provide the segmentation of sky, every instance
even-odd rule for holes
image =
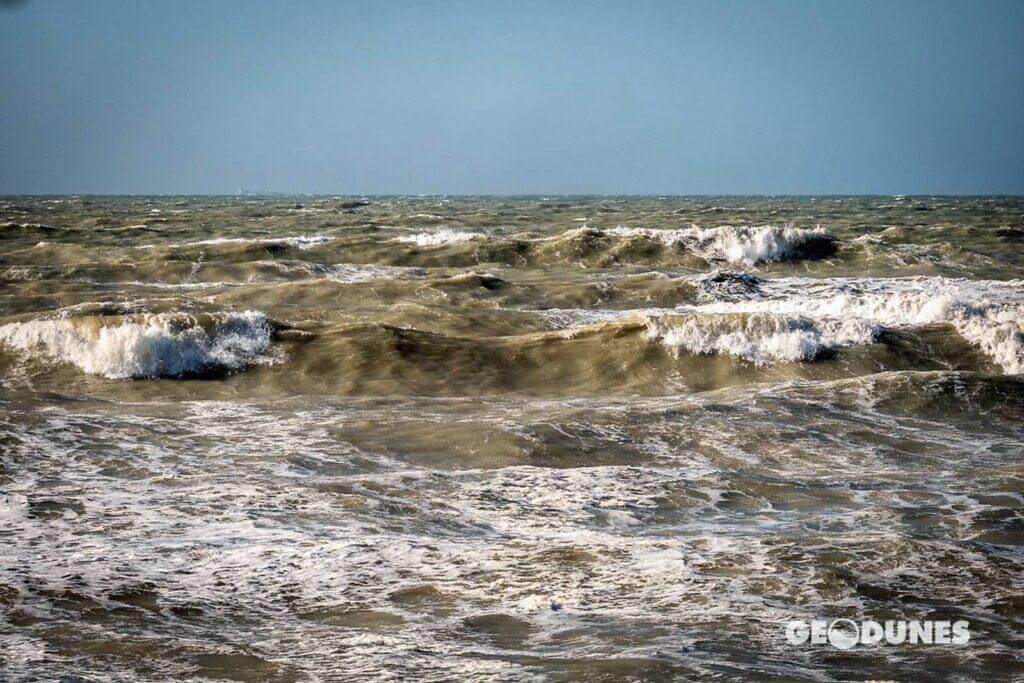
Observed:
[[[0,3],[0,194],[147,194],[265,192],[365,194],[1024,194],[1024,1],[851,2],[536,1],[175,0],[28,0]]]

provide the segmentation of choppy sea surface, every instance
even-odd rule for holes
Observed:
[[[0,207],[0,679],[77,677],[87,680],[779,680],[1020,680],[1024,661],[1024,198],[872,197],[266,197],[6,197]],[[794,646],[783,637],[787,620],[840,618],[969,620],[972,639],[965,645]]]

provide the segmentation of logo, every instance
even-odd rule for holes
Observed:
[[[823,645],[827,643],[840,650],[848,650],[858,645],[876,645],[882,643],[890,645],[915,644],[938,645],[963,645],[970,641],[969,622],[964,620],[953,621],[929,620],[918,621],[892,620],[881,622],[870,620],[857,621],[845,618],[831,620],[794,620],[787,623],[785,633],[786,641],[792,645]]]

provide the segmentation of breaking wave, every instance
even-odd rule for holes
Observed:
[[[780,362],[807,361],[815,360],[839,347],[870,343],[875,337],[877,331],[871,323],[859,319],[846,323],[835,320],[816,321],[802,316],[783,316],[760,313],[750,314],[718,314],[687,316],[680,321],[670,317],[654,317],[649,320],[649,334],[673,350],[701,354],[727,354],[743,358],[759,366]]]
[[[226,244],[253,244],[283,247],[292,247],[302,250],[311,249],[332,240],[332,237],[320,234],[294,236],[257,238],[232,238],[224,237],[180,243],[154,244],[139,245],[138,249],[168,248],[180,248],[202,246],[210,246]]]
[[[568,250],[572,259],[596,254],[602,249],[611,248],[619,258],[626,255],[614,248],[609,238],[643,238],[712,262],[727,262],[751,267],[759,264],[793,260],[823,258],[836,252],[836,240],[821,228],[805,229],[787,225],[783,226],[763,225],[759,226],[725,226],[706,228],[663,229],[618,227],[604,230],[583,226],[552,236],[531,240],[535,242],[574,245],[575,249]],[[493,237],[480,232],[441,228],[433,231],[416,233],[395,237],[392,241],[430,247],[461,244]],[[531,248],[528,240],[520,246],[528,252]]]
[[[794,259],[827,257],[836,251],[835,240],[821,228],[803,229],[790,225],[782,226],[764,225],[760,226],[722,226],[710,228],[693,228],[670,230],[620,227],[609,230],[608,234],[620,236],[641,236],[659,241],[669,246],[679,246],[709,261],[726,261],[751,267],[760,263],[768,263]]]
[[[783,362],[822,360],[845,347],[875,343],[884,332],[920,330],[927,327],[946,325],[1009,374],[1024,374],[1024,284],[1020,281],[977,281],[939,277],[836,279],[783,278],[768,281],[747,275],[717,271],[690,279],[704,303],[685,304],[670,308],[620,309],[548,309],[536,312],[552,325],[564,329],[641,316],[647,321],[648,335],[675,352],[734,355],[760,366]]]
[[[918,328],[938,324],[950,324],[962,337],[993,359],[1008,374],[1024,373],[1024,287],[1021,282],[974,281],[933,277],[883,280],[875,279],[836,279],[824,281],[789,278],[759,282],[754,290],[741,293],[740,299],[678,309],[703,314],[667,328],[664,321],[652,324],[652,333],[670,347],[698,353],[727,353],[761,364],[779,361],[814,360],[824,351],[856,344],[871,343],[882,330]]]
[[[0,343],[25,353],[41,352],[58,361],[73,364],[85,372],[114,379],[198,376],[240,369],[254,363],[267,361],[274,329],[270,319],[255,310],[214,316],[198,316],[168,313],[126,317],[93,317],[27,321],[0,326]]]
[[[413,244],[420,246],[439,246],[451,244],[459,244],[486,237],[480,232],[458,231],[446,228],[431,232],[427,232],[405,235],[394,238],[394,241]]]

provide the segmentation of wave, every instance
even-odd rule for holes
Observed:
[[[745,267],[789,261],[822,259],[836,252],[838,242],[819,227],[811,230],[787,226],[726,226],[707,228],[664,229],[619,227],[603,230],[584,226],[547,236],[538,236],[535,231],[512,231],[503,227],[490,231],[439,226],[394,233],[391,227],[373,225],[340,233],[256,238],[222,237],[189,241],[151,242],[123,250],[120,245],[79,245],[47,239],[8,263],[37,262],[44,258],[73,263],[108,262],[113,256],[122,263],[136,260],[142,251],[169,262],[178,260],[239,262],[266,259],[268,252],[275,257],[308,258],[314,253],[317,261],[424,267],[469,267],[492,263],[517,267],[563,265],[591,267],[615,267],[628,264],[701,270],[713,265],[730,263]]]
[[[702,303],[687,303],[671,308],[621,309],[549,309],[536,312],[555,326],[563,328],[642,316],[648,321],[648,334],[675,352],[734,355],[760,366],[779,362],[812,361],[830,357],[838,349],[877,342],[882,334],[946,324],[1008,374],[1024,374],[1024,281],[984,281],[930,277],[883,279],[828,279],[782,278],[768,281],[747,275],[717,271],[690,279]]]
[[[431,232],[418,233],[396,237],[394,241],[413,244],[426,247],[454,244],[459,244],[483,238],[486,236],[482,233],[478,232],[458,231],[446,228]]]
[[[883,331],[915,329],[931,325],[950,325],[967,341],[983,352],[1008,374],[1024,374],[1024,281],[977,281],[932,277],[892,279],[850,279],[812,280],[792,277],[775,280],[743,280],[743,287],[717,289],[715,294],[728,298],[697,306],[682,306],[672,311],[654,312],[650,332],[670,347],[698,353],[724,353],[741,357],[756,364],[815,359],[837,348],[874,342]],[[674,325],[658,319],[659,314],[692,314]]]
[[[228,244],[250,244],[274,247],[292,247],[302,250],[310,249],[330,241],[335,238],[320,234],[310,235],[258,238],[232,238],[224,237],[181,243],[159,243],[140,245],[135,248],[142,249],[169,248],[183,248],[201,246],[212,246]]]
[[[264,314],[254,311],[202,316],[174,313],[106,317],[98,316],[10,323],[0,327],[0,343],[19,351],[30,354],[41,352],[58,361],[73,364],[85,372],[113,379],[205,376],[240,369],[252,364],[267,361],[275,326]]]
[[[791,226],[724,226],[709,228],[661,229],[620,227],[603,230],[584,225],[553,236],[511,239],[506,236],[444,228],[394,237],[391,241],[426,247],[456,245],[485,240],[486,257],[515,264],[525,260],[538,263],[594,261],[600,266],[620,262],[651,262],[661,259],[676,260],[689,255],[695,264],[706,262],[727,262],[750,267],[761,264],[792,260],[825,258],[836,252],[836,240],[821,228],[804,229]],[[508,253],[501,252],[503,247],[517,247]],[[667,247],[675,252],[662,252]]]
[[[0,239],[23,237],[39,233],[45,235],[50,235],[65,231],[62,228],[40,223],[29,223],[7,222],[0,225]]]
[[[803,229],[789,225],[783,226],[763,225],[759,226],[727,226],[666,230],[620,227],[608,230],[608,234],[631,237],[640,236],[659,241],[668,246],[677,246],[709,261],[726,261],[750,267],[760,264],[799,259],[820,258],[832,255],[836,250],[836,240],[819,227],[812,229]]]
[[[991,363],[947,326],[914,328],[903,332],[877,331],[871,325],[764,314],[665,313],[606,320],[554,331],[524,312],[518,322],[482,309],[439,320],[435,314],[410,318],[407,310],[369,320],[362,314],[342,314],[301,321],[285,329],[257,312],[204,317],[162,313],[142,316],[91,316],[10,324],[0,327],[0,343],[29,355],[28,362],[53,361],[72,364],[84,372],[111,378],[205,377],[229,380],[208,385],[204,391],[233,397],[299,395],[420,395],[473,396],[500,395],[571,396],[684,393],[762,382],[839,379],[890,370],[990,372]],[[37,386],[66,391],[67,376],[46,373],[35,376]],[[255,373],[231,373],[254,364],[271,364],[286,356],[288,364]],[[148,389],[120,384],[102,389],[119,395]],[[161,395],[179,391],[161,385]],[[184,384],[180,396],[195,390]]]
[[[297,260],[269,260],[249,262],[249,265],[260,268],[259,272],[250,272],[246,281],[238,284],[250,284],[263,281],[272,281],[279,278],[289,281],[306,281],[329,280],[341,283],[352,284],[379,281],[394,281],[421,278],[427,276],[422,269],[406,267],[366,264],[342,263],[320,263]]]
[[[879,233],[857,237],[848,243],[844,252],[844,258],[852,264],[871,267],[883,266],[895,269],[930,269],[935,272],[999,273],[1007,264],[950,241],[938,241],[926,243],[916,243],[900,241],[912,237],[903,230],[890,228]]]
[[[770,297],[780,290],[786,298],[721,305],[727,308],[758,309],[793,314],[808,315],[817,319],[837,320],[849,325],[867,322],[875,326],[902,329],[938,324],[950,324],[967,340],[982,350],[1010,374],[1024,373],[1024,281],[982,281],[936,277],[888,279],[839,279],[824,281],[809,281],[795,278],[767,284],[765,292]]]
[[[803,316],[790,316],[757,313],[753,314],[705,314],[680,317],[651,317],[648,324],[649,336],[658,339],[670,349],[697,354],[726,354],[742,358],[760,366],[778,362],[811,361],[827,356],[840,347],[872,343],[879,331],[867,321],[814,320]]]

